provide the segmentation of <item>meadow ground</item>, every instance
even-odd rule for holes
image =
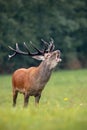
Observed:
[[[12,106],[12,94],[11,79],[11,75],[8,75],[0,76],[0,130],[87,130],[87,70],[75,70],[73,71],[62,71],[54,72],[52,75],[50,80],[43,91],[39,106],[36,107],[34,104],[34,99],[32,96],[30,99],[29,105],[25,110],[23,107],[23,95],[21,94],[18,95],[17,105],[15,109]]]

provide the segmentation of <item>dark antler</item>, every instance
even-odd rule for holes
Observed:
[[[30,42],[31,46],[38,52],[32,53],[30,52],[28,47],[24,41],[24,46],[27,51],[28,52],[21,51],[19,48],[18,43],[16,43],[16,49],[15,49],[10,46],[8,46],[14,53],[12,55],[8,55],[9,59],[10,59],[16,55],[19,54],[32,56],[39,55],[44,55],[44,53],[52,52],[53,51],[55,46],[54,47],[54,42],[52,38],[51,37],[51,41],[48,43],[42,39],[40,40],[45,44],[45,48],[43,50],[39,50],[39,49],[35,47],[35,44],[34,46],[30,40]],[[50,43],[50,44],[49,45],[49,43]]]
[[[54,41],[51,37],[51,41],[48,43],[50,43],[49,47],[49,51],[53,51],[55,47],[54,42]]]
[[[51,41],[48,43],[42,39],[41,40],[45,45],[45,50],[47,46],[48,47],[47,50],[44,51],[48,52],[52,52],[53,51],[55,47],[54,42],[54,41],[51,37]],[[49,43],[50,43],[50,44],[49,45]]]
[[[43,55],[44,53],[44,51],[42,51],[35,47],[35,44],[34,46],[30,40],[30,45],[38,52],[37,55]]]
[[[12,55],[8,55],[9,59],[10,59],[16,55],[19,54],[32,56],[39,55],[44,55],[45,51],[45,50],[42,51],[35,47],[32,43],[33,42],[30,42],[31,46],[38,52],[32,53],[30,52],[25,42],[24,41],[24,46],[27,51],[28,52],[24,52],[20,50],[18,44],[16,42],[16,49],[15,49],[10,46],[8,46],[14,53]]]

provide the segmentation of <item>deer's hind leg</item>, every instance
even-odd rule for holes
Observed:
[[[27,107],[28,105],[29,98],[29,94],[28,93],[24,93],[24,107]]]
[[[35,94],[35,105],[39,104],[40,98],[41,98],[41,94],[37,94],[36,96]]]

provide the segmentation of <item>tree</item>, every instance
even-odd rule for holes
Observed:
[[[15,43],[18,42],[21,49],[23,49],[23,45],[22,47],[23,42],[26,42],[28,45],[30,40],[34,43],[39,47],[43,47],[40,44],[40,39],[42,38],[45,40],[49,41],[51,37],[54,39],[56,48],[61,50],[63,60],[61,64],[60,63],[60,68],[76,68],[87,67],[87,61],[85,60],[87,55],[86,45],[87,39],[86,34],[87,36],[87,4],[86,0],[79,0],[75,1],[67,0],[45,0],[47,1],[41,0],[37,1],[33,0],[26,1],[22,0],[18,1],[12,0],[5,1],[7,0],[1,0],[0,3],[0,71],[1,73],[6,72],[11,72],[16,69],[22,67],[26,67],[39,64],[38,63],[38,62],[31,59],[32,58],[24,57],[15,57],[14,60],[8,62],[7,57],[7,56],[10,52],[9,53],[8,45],[15,47]],[[21,63],[22,60],[22,65]]]

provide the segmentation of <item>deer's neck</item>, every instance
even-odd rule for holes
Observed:
[[[46,83],[49,79],[51,75],[52,71],[51,69],[50,71],[49,65],[47,65],[46,61],[45,61],[41,62],[41,64],[39,66],[39,75],[40,81]]]

